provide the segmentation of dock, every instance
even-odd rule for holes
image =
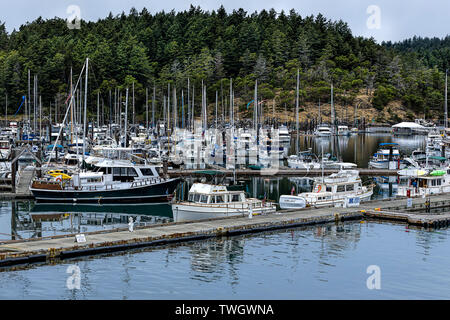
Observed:
[[[340,171],[337,169],[323,169],[325,170],[317,169],[308,170],[300,169],[294,169],[283,167],[279,168],[270,168],[258,170],[246,169],[227,170],[223,169],[219,170],[216,169],[212,170],[219,174],[231,177],[235,175],[240,177],[247,176],[268,176],[295,177],[318,176],[326,175],[327,176]],[[398,176],[398,170],[382,169],[356,168],[361,176]],[[168,171],[169,176],[174,177],[204,176],[208,169],[202,170],[193,170],[173,169]]]
[[[46,263],[77,257],[123,251],[147,247],[152,247],[175,243],[200,240],[211,238],[259,232],[270,230],[292,228],[303,226],[340,222],[350,220],[367,219],[388,220],[417,225],[424,227],[439,227],[448,226],[450,222],[450,200],[448,195],[435,195],[428,198],[413,198],[411,207],[407,208],[407,199],[369,201],[358,207],[343,207],[309,208],[293,210],[283,210],[272,214],[249,217],[247,216],[202,220],[190,222],[169,223],[135,228],[133,232],[123,228],[85,233],[86,243],[76,243],[74,234],[19,240],[0,241],[0,267],[5,267],[39,262]]]

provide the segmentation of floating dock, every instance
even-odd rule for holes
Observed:
[[[86,243],[76,243],[75,234],[33,239],[0,241],[0,266],[4,267],[38,262],[47,263],[75,257],[107,253],[195,240],[280,229],[345,221],[365,218],[398,221],[428,227],[436,227],[447,226],[450,221],[450,200],[448,195],[436,195],[429,198],[413,198],[411,207],[407,208],[407,199],[370,201],[363,204],[359,207],[343,208],[345,207],[309,208],[289,211],[283,210],[273,214],[249,217],[232,217],[221,219],[213,219],[189,222],[161,224],[144,227],[137,227],[132,233],[126,229],[107,230],[85,233]]]
[[[310,170],[298,169],[294,169],[283,167],[278,168],[270,168],[258,170],[247,169],[225,170],[226,169],[218,170],[193,170],[173,169],[168,171],[168,175],[172,177],[185,176],[183,177],[194,176],[204,176],[206,171],[213,171],[226,176],[268,176],[297,177],[316,176],[329,175],[340,171],[337,169],[323,169],[325,170],[317,169]],[[398,176],[398,170],[380,169],[356,168],[354,169],[359,171],[359,175],[364,176]]]

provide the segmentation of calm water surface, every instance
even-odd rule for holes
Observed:
[[[61,264],[36,266],[23,270],[11,270],[0,272],[0,299],[7,299],[322,299],[450,299],[449,255],[448,250],[450,245],[449,230],[429,231],[408,229],[403,225],[352,222],[338,225],[302,228],[197,242],[131,252],[118,255],[96,257],[67,261]],[[366,283],[369,276],[366,272],[368,265],[378,265],[381,271],[381,290],[368,290]],[[66,282],[70,274],[65,272],[71,264],[80,267],[81,283],[80,290],[66,288]]]

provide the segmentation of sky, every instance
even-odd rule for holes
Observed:
[[[82,20],[96,21],[107,16],[111,11],[114,16],[123,12],[128,13],[133,6],[140,12],[145,6],[150,13],[173,10],[178,11],[188,10],[191,4],[210,11],[219,8],[222,4],[228,12],[241,8],[250,13],[264,9],[268,10],[273,8],[278,12],[284,10],[287,14],[292,8],[303,16],[321,13],[328,19],[346,21],[355,36],[372,37],[379,42],[386,41],[400,41],[415,36],[444,38],[450,29],[450,1],[442,0],[302,0],[248,0],[244,1],[230,0],[217,1],[171,0],[157,1],[141,0],[0,0],[0,21],[5,23],[8,32],[19,29],[21,25],[32,21],[41,16],[45,19],[55,18],[55,16],[66,19],[70,17],[72,13],[67,11],[70,6],[74,5],[79,7]]]

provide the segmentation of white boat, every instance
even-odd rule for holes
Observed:
[[[8,159],[11,153],[11,145],[9,141],[7,140],[0,140],[0,160]]]
[[[276,206],[265,201],[252,198],[247,198],[244,191],[228,191],[226,186],[206,184],[202,183],[196,183],[190,188],[187,201],[180,201],[172,203],[172,209],[175,222],[215,218],[222,218],[232,216],[249,216],[249,214],[255,215],[273,213],[276,211]]]
[[[405,168],[406,164],[402,159],[396,143],[381,143],[376,153],[374,154],[369,162],[369,168],[386,169],[401,169]]]
[[[289,168],[298,169],[312,170],[313,169],[320,169],[321,165],[320,161],[317,157],[312,151],[311,149],[308,150],[299,152],[298,155],[293,155],[289,156],[288,160],[287,160]]]
[[[311,206],[314,207],[339,206],[358,206],[360,202],[370,200],[373,193],[373,188],[371,187],[363,186],[357,170],[342,170],[337,173],[331,175],[327,177],[316,180],[313,187],[313,191],[298,194],[297,196],[293,195],[282,195],[279,201],[281,209],[297,209]]]
[[[450,193],[450,167],[448,167],[440,170],[434,170],[430,171],[425,174],[419,174],[410,171],[411,175],[404,175],[400,177],[400,183],[397,195],[400,196],[413,197],[420,196],[424,197],[433,194]]]
[[[350,132],[348,126],[343,125],[339,125],[337,128],[337,135],[340,136],[346,136],[350,135]]]
[[[332,130],[329,126],[324,126],[322,125],[318,127],[314,133],[316,135],[320,137],[331,137],[333,135]]]
[[[288,128],[285,126],[283,125],[279,127],[278,134],[279,143],[282,144],[289,144],[291,139],[291,137]]]
[[[402,122],[400,123],[392,126],[392,131],[394,135],[427,135],[429,131],[429,129],[415,122]]]

